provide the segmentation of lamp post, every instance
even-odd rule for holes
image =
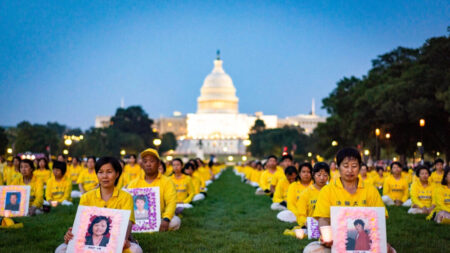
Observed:
[[[333,140],[331,144],[334,148],[335,147],[338,146],[338,142],[335,140]]]
[[[370,154],[370,150],[369,149],[365,149],[364,151],[365,163],[367,163],[368,158]]]
[[[421,129],[421,138],[420,143],[421,141],[421,146],[419,147],[419,151],[421,154],[421,158],[423,163],[424,157],[424,148],[422,143],[424,142],[424,130],[423,130],[425,126],[425,118],[424,120],[423,118],[419,120],[419,125]]]
[[[377,161],[379,160],[380,156],[378,141],[378,136],[379,136],[381,132],[379,128],[377,128],[375,129],[376,141],[376,147],[375,156]]]
[[[162,143],[161,139],[158,138],[153,140],[153,144],[155,145],[157,150],[159,151],[159,147],[161,144]]]

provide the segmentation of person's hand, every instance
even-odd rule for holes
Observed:
[[[400,206],[404,203],[403,202],[399,200],[395,200],[394,202],[396,206]]]
[[[65,244],[68,244],[69,241],[73,239],[74,235],[73,237],[72,231],[72,227],[69,227],[69,228],[65,235],[64,236],[64,240]]]
[[[422,213],[424,214],[428,214],[429,212],[427,208],[425,207],[422,208]]]
[[[322,237],[321,235],[319,239],[320,241],[320,242],[324,247],[331,248],[333,244],[333,241],[329,242],[324,242],[322,238]]]
[[[395,253],[396,252],[392,246],[388,243],[387,244],[387,253]]]
[[[169,222],[164,220],[162,220],[161,223],[159,231],[162,232],[168,231],[169,226]]]
[[[129,248],[131,245],[130,241],[128,240],[126,240],[125,239],[123,248],[124,250]]]

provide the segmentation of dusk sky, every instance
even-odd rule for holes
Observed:
[[[196,101],[205,76],[212,71],[216,50],[220,48],[225,70],[232,78],[239,98],[239,112],[251,114],[258,111],[282,117],[310,113],[311,99],[315,98],[317,108],[322,107],[321,100],[329,94],[341,78],[353,75],[361,78],[370,68],[372,59],[399,46],[418,47],[431,37],[448,35],[447,28],[450,24],[450,5],[448,1],[218,1],[58,1],[11,1],[0,1],[0,126],[13,126],[24,120],[34,123],[53,121],[84,129],[93,126],[96,115],[113,115],[123,97],[126,106],[141,105],[151,118],[170,115],[176,110],[185,113],[196,112]],[[317,109],[317,114],[326,115],[326,111]]]

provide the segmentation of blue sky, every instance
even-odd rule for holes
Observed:
[[[399,46],[419,47],[430,37],[447,35],[450,7],[448,1],[179,1],[88,1],[75,0],[71,1],[0,1],[0,125],[11,126],[25,120],[35,123],[57,121],[68,126],[86,129],[94,125],[95,115],[113,115],[123,97],[126,105],[142,105],[151,118],[170,115],[176,110],[186,113],[196,112],[196,102],[204,78],[212,69],[216,50],[221,49],[225,70],[232,78],[237,89],[240,112],[247,113],[262,111],[266,114],[276,114],[282,117],[310,112],[311,98],[315,97],[317,107],[321,106],[321,99],[327,96],[342,77],[354,75],[360,77],[370,69],[372,59]],[[325,111],[317,110],[319,114],[325,115]]]

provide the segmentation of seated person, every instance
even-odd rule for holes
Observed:
[[[70,177],[65,176],[67,168],[65,162],[54,161],[53,166],[53,174],[54,176],[50,178],[47,182],[46,192],[45,193],[46,201],[53,204],[53,203],[67,205],[72,205],[71,200],[72,182]]]
[[[441,183],[443,179],[444,171],[444,166],[443,168],[444,162],[441,158],[439,158],[434,161],[435,171],[431,174],[430,179],[430,183],[437,185],[441,185]]]
[[[262,163],[259,161],[255,161],[254,164],[255,168],[252,171],[250,178],[250,185],[252,185],[254,187],[259,187],[259,183],[261,175],[262,175],[263,169]]]
[[[12,185],[12,181],[13,182],[22,176],[20,172],[20,166],[21,158],[18,156],[17,156],[13,158],[13,165],[7,172],[5,179],[6,185]]]
[[[33,171],[34,176],[35,176],[45,185],[48,180],[51,177],[52,173],[50,169],[46,158],[40,158],[38,161],[38,167],[37,169]]]
[[[432,199],[435,188],[435,184],[429,183],[430,172],[428,168],[422,165],[419,165],[416,169],[416,175],[419,179],[414,182],[411,186],[411,193],[412,207],[408,211],[408,213],[416,214],[419,213],[425,214],[429,214],[434,210],[435,206]]]
[[[273,193],[271,190],[271,184],[276,172],[277,172],[277,157],[273,155],[269,156],[265,165],[265,169],[260,178],[259,187],[256,191],[255,194],[259,195],[263,194],[272,195]]]
[[[298,215],[298,210],[296,204],[299,198],[301,193],[308,187],[312,184],[312,167],[310,163],[304,163],[300,165],[299,180],[294,182],[289,185],[287,196],[287,210],[282,211],[277,214],[277,218],[281,221],[295,223],[297,219],[296,218]]]
[[[83,169],[83,170],[78,177],[77,183],[78,183],[81,195],[82,194],[83,194],[98,187],[98,179],[95,170],[95,164],[96,158],[92,156],[89,156],[87,162],[87,169]]]
[[[32,161],[28,159],[25,159],[20,162],[20,171],[23,176],[19,178],[12,182],[12,185],[30,185],[30,193],[29,206],[28,215],[32,216],[38,213],[42,213],[40,209],[42,208],[43,202],[44,189],[43,182],[36,177],[33,172],[35,168]]]
[[[79,176],[80,174],[84,169],[80,163],[80,159],[76,157],[73,157],[72,162],[72,164],[68,166],[68,172],[72,182],[72,184],[76,184]]]
[[[297,180],[298,176],[298,172],[296,168],[294,166],[290,166],[285,169],[285,177],[279,181],[275,189],[275,192],[273,198],[273,202],[271,206],[272,211],[273,210],[286,210],[287,204],[287,197],[289,185]]]
[[[384,207],[383,202],[376,188],[371,185],[365,185],[358,177],[361,161],[361,156],[358,150],[351,148],[344,148],[339,151],[336,156],[337,164],[339,171],[340,178],[332,179],[330,183],[322,188],[319,194],[313,216],[318,220],[320,227],[330,225],[330,206],[354,206],[354,204],[360,207]],[[303,253],[320,252],[327,252],[326,248],[330,248],[334,242],[325,242],[320,239],[320,241],[313,242],[307,245],[304,250]],[[388,243],[387,248],[387,253],[395,252],[395,251]]]
[[[361,166],[360,172],[359,174],[359,178],[362,179],[363,182],[368,185],[373,185],[373,179],[369,176],[368,171],[368,167],[364,162]]]
[[[373,184],[379,190],[383,188],[384,183],[385,179],[386,179],[384,175],[384,171],[383,167],[379,166],[376,166],[375,169],[376,173],[372,176]]]
[[[202,183],[203,183],[201,179],[194,175],[194,165],[191,163],[186,163],[182,170],[183,173],[191,177],[192,182],[194,187],[194,192],[195,194],[192,200],[193,202],[202,200],[206,197],[206,193],[203,191],[202,190]]]
[[[288,154],[287,155],[283,155],[280,162],[280,166],[277,166],[277,170],[272,180],[271,181],[271,191],[274,192],[275,192],[277,186],[279,181],[286,179],[285,173],[285,169],[290,166],[293,166],[293,159],[292,155]]]
[[[120,176],[122,172],[122,168],[118,160],[112,157],[102,157],[96,162],[95,169],[99,183],[99,187],[82,195],[79,205],[92,206],[105,208],[126,210],[130,210],[131,214],[129,219],[127,231],[123,248],[123,252],[141,253],[143,252],[140,246],[135,242],[130,241],[131,230],[135,220],[133,204],[133,197],[127,192],[116,187]],[[105,239],[104,235],[106,234],[105,230],[109,227],[107,220],[97,217],[98,221],[98,228],[93,227],[91,234],[89,230],[89,233],[92,237],[92,245],[106,245],[109,240]],[[72,229],[70,226],[64,237],[64,243],[59,246],[55,251],[55,253],[62,253],[66,252],[69,241],[73,239]],[[91,239],[86,237],[86,244],[91,241]],[[106,225],[106,229],[103,225]]]
[[[442,181],[440,185],[435,185],[436,188],[434,194],[433,200],[433,204],[436,206],[432,213],[426,219],[433,219],[435,222],[440,223],[444,222],[448,224],[450,221],[450,167],[447,167],[444,172]]]
[[[298,210],[296,218],[297,218],[297,222],[300,227],[307,227],[307,217],[313,217],[315,207],[317,199],[319,195],[320,190],[327,184],[330,177],[330,169],[328,165],[323,162],[319,162],[314,165],[313,172],[313,178],[314,184],[310,186],[301,193],[297,202],[296,203],[296,209]]]
[[[409,190],[409,186],[406,180],[402,176],[401,171],[402,173],[402,165],[398,162],[393,162],[390,167],[391,167],[391,175],[386,178],[383,187],[383,194],[382,199],[385,204],[390,206],[391,205],[402,206],[400,205],[406,206],[410,206],[412,201],[408,200]]]
[[[160,158],[158,152],[154,149],[149,148],[141,152],[140,156],[142,160],[142,167],[145,173],[145,178],[138,178],[132,181],[128,184],[127,188],[131,189],[136,188],[155,187],[159,187],[160,193],[160,206],[162,219],[159,231],[162,232],[169,230],[178,230],[181,224],[181,221],[179,217],[174,215],[177,202],[177,197],[174,184],[169,178],[159,173],[158,169],[160,165]]]
[[[175,186],[175,188],[177,195],[177,207],[188,208],[192,208],[192,205],[189,204],[192,200],[195,194],[195,190],[192,181],[191,177],[182,173],[183,162],[178,158],[172,160],[172,164],[173,170],[173,174],[170,178]]]

